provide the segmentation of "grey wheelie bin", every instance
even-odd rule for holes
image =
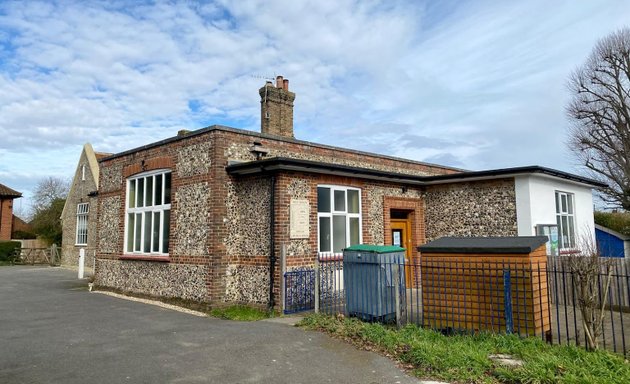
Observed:
[[[404,304],[405,298],[405,274],[404,270],[405,254],[405,249],[397,246],[384,246],[361,244],[344,249],[343,256],[344,285],[346,292],[346,315],[355,316],[366,321],[389,321],[396,320],[396,289],[400,290],[399,300]],[[396,269],[398,273],[398,281],[395,281]]]

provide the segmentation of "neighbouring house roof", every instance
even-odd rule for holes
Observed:
[[[421,252],[428,253],[489,254],[529,254],[547,242],[548,236],[522,236],[520,237],[443,237],[416,248]]]
[[[386,181],[404,184],[421,186],[442,184],[446,183],[488,180],[525,175],[538,174],[562,179],[594,187],[602,187],[606,185],[591,179],[552,169],[538,166],[530,166],[479,171],[469,171],[445,175],[429,176],[412,175],[329,163],[280,157],[256,161],[231,164],[226,167],[228,173],[234,175],[247,175],[260,174],[275,171],[298,171],[312,173],[330,174],[348,177],[359,177],[371,180]]]
[[[630,236],[627,236],[623,234],[606,227],[596,224],[595,225],[595,229],[596,229],[614,236],[618,238],[623,241],[627,241],[630,240]]]
[[[22,197],[22,193],[16,191],[2,184],[0,184],[0,197],[15,198],[17,198]]]

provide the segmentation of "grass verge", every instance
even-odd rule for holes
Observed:
[[[525,339],[512,335],[479,334],[445,336],[438,332],[409,325],[401,329],[374,323],[365,323],[355,319],[338,318],[320,315],[309,315],[297,325],[309,329],[323,331],[335,337],[343,339],[364,349],[376,351],[398,360],[411,372],[418,377],[465,383],[630,383],[630,364],[620,356],[606,351],[588,352],[578,347],[549,345],[536,338]],[[507,354],[524,362],[521,367],[511,368],[500,365],[489,359],[490,354]]]
[[[210,311],[210,315],[219,318],[231,320],[244,321],[255,321],[265,319],[273,316],[273,314],[263,310],[246,306],[241,305],[237,305],[224,308],[215,308]]]

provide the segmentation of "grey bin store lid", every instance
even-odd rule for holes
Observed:
[[[424,253],[461,253],[465,254],[469,253],[476,254],[529,254],[548,241],[548,236],[516,236],[514,237],[443,237],[421,246],[417,247],[417,250]]]

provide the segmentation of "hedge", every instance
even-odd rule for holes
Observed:
[[[16,241],[0,241],[0,261],[8,261],[12,260],[15,254],[15,250],[21,248],[21,243]]]

